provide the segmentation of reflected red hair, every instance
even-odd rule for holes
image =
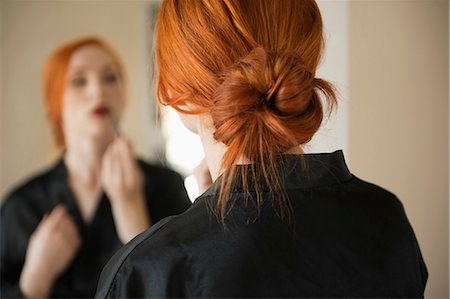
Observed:
[[[198,114],[207,113],[211,115],[214,125],[214,138],[228,146],[222,161],[223,179],[220,191],[218,207],[222,221],[231,205],[229,194],[238,175],[236,165],[242,156],[252,163],[247,167],[242,167],[242,172],[249,168],[253,176],[251,182],[247,182],[243,172],[240,177],[246,191],[251,184],[256,190],[258,203],[261,189],[257,177],[261,175],[273,194],[283,194],[281,178],[278,172],[282,154],[309,141],[321,125],[324,114],[320,94],[324,99],[331,112],[337,100],[334,87],[327,81],[314,77],[324,49],[323,25],[320,12],[316,2],[311,0],[164,0],[161,7],[156,25],[157,92],[160,102],[182,112]],[[273,196],[282,211],[286,211],[287,202],[284,196]],[[195,111],[184,111],[180,106],[187,102],[195,107]]]
[[[122,78],[124,78],[124,69],[122,61],[116,51],[105,41],[97,37],[84,37],[66,43],[54,50],[47,60],[43,69],[42,84],[47,117],[52,127],[55,144],[57,148],[61,148],[65,146],[64,136],[62,128],[62,104],[68,66],[72,55],[75,51],[84,46],[91,45],[98,46],[108,54],[116,65]]]

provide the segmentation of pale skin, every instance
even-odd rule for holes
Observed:
[[[133,149],[129,140],[122,136],[117,136],[116,127],[124,107],[125,97],[122,79],[112,57],[97,45],[86,45],[76,50],[70,58],[62,104],[63,131],[66,145],[64,159],[67,168],[70,186],[83,219],[87,223],[92,221],[103,191],[108,195],[118,236],[122,243],[126,243],[152,225],[144,194],[143,176],[134,157]],[[50,296],[55,281],[70,265],[77,253],[82,242],[77,226],[63,205],[59,205],[41,220],[31,237],[19,283],[22,292],[26,298],[46,298]]]
[[[207,190],[211,185],[223,172],[221,168],[221,161],[227,149],[226,145],[215,140],[213,136],[214,130],[213,122],[210,115],[208,114],[199,115],[185,114],[178,112],[179,117],[185,127],[194,133],[199,135],[201,140],[205,155],[205,157],[194,170],[194,175],[197,181],[198,187],[200,194]],[[286,154],[302,154],[303,152],[300,146],[287,151]],[[243,156],[239,160],[238,164],[247,164],[249,163]],[[190,107],[184,104],[183,109],[189,111]]]

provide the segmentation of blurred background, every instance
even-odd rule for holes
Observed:
[[[337,0],[319,1],[325,25],[327,47],[318,76],[333,82],[340,92],[339,107],[306,148],[306,152],[329,152],[342,148],[351,172],[390,190],[400,198],[414,229],[429,271],[426,298],[449,298],[449,292],[449,120],[449,0]],[[164,109],[158,117],[152,83],[152,27],[160,1],[42,1],[0,0],[0,198],[4,197],[14,186],[52,163],[56,157],[52,149],[51,131],[46,121],[40,84],[43,63],[52,50],[64,42],[80,36],[94,35],[107,39],[124,59],[129,81],[129,101],[122,127],[123,133],[132,139],[138,155],[153,163],[165,163],[184,175],[191,199],[195,199],[197,192],[191,173],[203,155],[199,139],[183,127],[172,111]]]

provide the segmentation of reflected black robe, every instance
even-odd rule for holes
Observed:
[[[236,200],[236,204],[226,218],[226,230],[210,213],[208,207],[214,207],[221,178],[205,193],[199,197],[187,211],[179,215],[164,219],[118,251],[102,271],[96,298],[217,297],[257,297],[330,298],[343,297],[422,298],[427,280],[428,274],[418,243],[401,201],[393,194],[373,184],[364,181],[351,174],[347,168],[341,150],[328,154],[305,154],[302,163],[298,156],[288,156],[287,166],[282,169],[285,187],[295,219],[289,223],[280,219],[269,201],[270,193],[265,185],[262,195],[264,201],[259,217],[254,212],[256,206],[242,204],[243,190],[238,185],[232,195]]]
[[[76,223],[82,238],[82,244],[74,260],[66,271],[55,283],[51,296],[55,298],[69,297],[73,298],[90,297],[94,296],[99,276],[103,267],[116,251],[123,245],[118,237],[115,227],[109,200],[104,192],[91,223],[86,224],[83,220],[72,193],[68,184],[67,171],[62,159],[51,168],[35,176],[17,188],[7,196],[1,208],[0,229],[1,267],[1,298],[22,296],[18,283],[23,266],[29,238],[45,214],[51,211],[56,205],[61,203],[65,204]],[[139,165],[145,180],[145,193],[151,218],[154,223],[167,216],[178,214],[186,210],[191,204],[184,187],[182,177],[174,171],[139,161]]]

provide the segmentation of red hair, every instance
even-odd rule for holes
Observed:
[[[283,194],[281,178],[278,172],[283,153],[309,142],[321,124],[324,114],[320,94],[324,96],[331,112],[337,101],[335,88],[327,81],[314,77],[324,49],[323,25],[320,12],[315,0],[166,0],[162,3],[156,26],[157,91],[160,102],[182,112],[198,114],[207,113],[211,115],[214,125],[214,139],[227,145],[227,150],[221,162],[224,179],[221,184],[218,206],[222,221],[231,204],[229,194],[237,177],[241,177],[245,191],[252,185],[256,190],[258,200],[261,188],[257,176],[261,175],[273,194]],[[236,172],[238,161],[242,156],[251,162],[251,166],[243,167],[241,175]],[[274,197],[282,212],[288,203],[284,196]],[[195,111],[184,111],[180,106],[187,102],[195,107]],[[251,168],[252,182],[247,182],[244,172]]]
[[[62,127],[62,106],[63,96],[65,88],[67,71],[71,56],[75,51],[84,46],[90,45],[94,45],[99,47],[111,56],[112,60],[116,65],[121,76],[123,79],[125,74],[123,64],[119,56],[113,48],[102,39],[95,37],[84,37],[66,43],[57,48],[48,58],[44,67],[42,85],[47,117],[52,127],[55,145],[60,148],[65,146],[65,142]]]

